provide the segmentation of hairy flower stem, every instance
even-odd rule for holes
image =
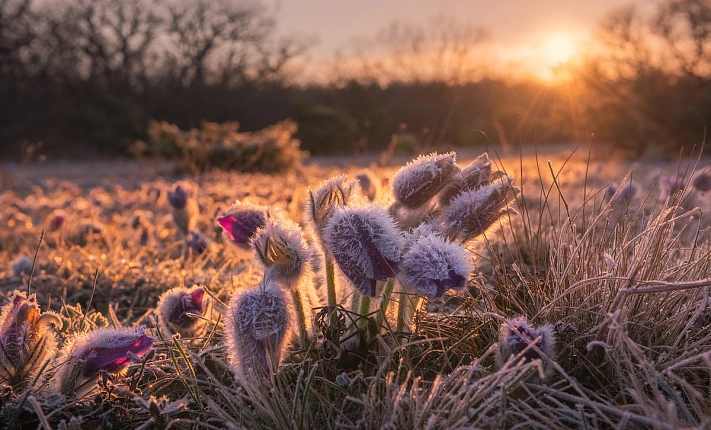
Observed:
[[[383,296],[380,303],[379,311],[376,318],[376,324],[379,330],[385,322],[387,322],[386,314],[387,310],[394,288],[395,279],[391,277],[387,282],[384,289]]]
[[[296,316],[296,320],[299,337],[302,350],[303,349],[308,349],[310,343],[306,326],[306,320],[301,293],[298,287],[297,287],[292,290],[292,295]]]
[[[368,319],[367,315],[370,313],[370,309],[371,297],[363,295],[360,302],[360,317],[358,320],[358,328],[364,332],[368,327]]]
[[[329,252],[325,252],[325,257],[326,277],[327,297],[330,315],[329,316],[330,324],[333,329],[337,329],[338,320],[336,312],[337,300],[336,296],[335,273],[335,264],[333,258]]]
[[[399,293],[399,298],[397,320],[397,326],[396,331],[401,334],[407,330],[409,331],[412,324],[418,308],[421,302],[422,298],[418,296],[414,296],[404,292]]]

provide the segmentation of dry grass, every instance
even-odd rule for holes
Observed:
[[[156,332],[153,310],[161,293],[178,285],[204,284],[220,311],[235,290],[256,285],[261,275],[249,256],[225,244],[213,218],[233,200],[247,197],[278,208],[296,221],[301,221],[307,187],[343,170],[312,165],[284,175],[209,173],[194,177],[200,209],[198,227],[212,242],[201,256],[185,250],[172,225],[166,193],[175,178],[94,177],[80,182],[44,177],[17,177],[5,182],[0,197],[0,287],[4,296],[27,287],[28,275],[12,273],[11,262],[19,256],[33,257],[43,228],[55,209],[67,214],[67,224],[59,231],[48,231],[41,246],[31,288],[42,308],[58,311],[64,320],[60,338],[94,327],[147,325],[158,340],[153,357],[132,364],[126,377],[104,376],[89,396],[70,400],[46,394],[44,388],[56,365],[50,362],[28,391],[15,392],[3,386],[0,419],[4,426],[68,428],[316,428],[364,429],[373,428],[687,428],[711,425],[711,314],[708,289],[711,284],[711,253],[705,207],[700,222],[680,195],[666,199],[655,178],[663,170],[667,176],[680,170],[689,178],[694,165],[629,165],[593,161],[578,155],[547,160],[531,157],[499,159],[500,166],[514,176],[523,190],[514,206],[522,213],[500,231],[471,246],[480,285],[418,314],[416,332],[400,344],[383,334],[369,348],[344,352],[322,347],[293,352],[272,379],[233,377],[222,340],[223,316],[211,321],[213,328],[201,339],[166,339]],[[510,363],[496,371],[492,356],[502,320],[525,315],[534,325],[553,324],[558,346],[552,376],[546,383],[532,384],[532,376],[543,371],[544,362]],[[603,198],[607,185],[631,180],[642,190],[631,200]],[[384,180],[395,167],[376,170]],[[708,206],[708,195],[698,195],[695,202]],[[358,168],[342,169],[352,175]]]

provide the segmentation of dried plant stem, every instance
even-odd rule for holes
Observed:
[[[332,256],[327,251],[325,255],[326,279],[327,297],[329,309],[329,317],[330,323],[333,328],[337,327],[338,320],[336,312],[337,300],[336,296],[335,273],[335,263]]]
[[[292,298],[294,303],[294,307],[296,315],[296,320],[300,343],[302,349],[308,349],[310,343],[307,329],[306,328],[306,319],[300,290],[297,285],[292,291]]]

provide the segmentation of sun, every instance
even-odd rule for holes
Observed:
[[[548,62],[553,65],[567,62],[575,52],[576,46],[574,39],[570,36],[565,34],[558,34],[548,38],[545,43],[543,49],[544,54]]]

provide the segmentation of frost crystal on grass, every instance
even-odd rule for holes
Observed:
[[[289,288],[293,288],[299,281],[307,269],[309,253],[309,248],[303,236],[301,229],[298,224],[288,219],[271,217],[267,219],[265,225],[256,232],[252,239],[252,244],[258,261],[266,268],[271,268],[278,282]]]
[[[29,378],[34,377],[46,361],[56,353],[57,339],[48,324],[53,324],[57,328],[62,328],[61,320],[57,314],[48,311],[42,314],[34,294],[28,297],[24,292],[15,291],[10,298],[10,302],[4,306],[0,315],[0,382],[5,382],[16,388],[23,388]]]
[[[238,292],[232,299],[229,306],[229,313],[226,319],[226,336],[229,355],[235,372],[239,376],[244,376],[251,370],[265,374],[276,373],[286,346],[294,319],[285,299],[283,291],[278,287],[277,283],[271,280],[266,280],[256,289]]]
[[[512,179],[507,177],[506,179],[471,191],[464,192],[453,200],[443,216],[447,235],[450,239],[465,242],[483,234],[500,219],[505,219],[504,215],[518,213],[513,209],[508,207],[509,202],[508,195],[510,190],[517,194],[520,190],[518,188],[509,186]]]
[[[401,279],[405,285],[415,292],[431,299],[440,297],[449,289],[463,289],[471,271],[470,253],[459,244],[447,241],[435,234],[430,234],[418,238],[404,256],[401,266]]]
[[[237,201],[229,207],[225,215],[217,218],[218,223],[228,235],[231,241],[238,246],[244,249],[249,249],[251,243],[251,239],[258,229],[264,226],[266,221],[266,208],[262,206],[246,202]]]
[[[508,360],[519,355],[527,362],[542,358],[534,348],[528,348],[532,342],[550,359],[554,359],[555,347],[555,339],[552,326],[548,325],[537,328],[533,326],[524,318],[517,318],[506,321],[502,324],[499,331],[499,343],[496,352],[496,363],[498,368],[502,368]],[[543,360],[544,373],[547,378],[550,368],[547,362]]]
[[[459,167],[455,164],[456,153],[439,154],[434,153],[426,156],[421,156],[412,161],[393,175],[393,193],[397,201],[409,209],[416,209],[426,204],[440,192],[459,172]]]
[[[393,220],[384,209],[376,205],[365,205],[354,208],[338,208],[326,228],[324,236],[324,242],[327,249],[333,256],[338,266],[343,273],[360,292],[368,296],[375,297],[376,281],[384,281],[396,275],[401,258],[401,238]]]
[[[205,290],[197,286],[188,289],[183,287],[177,287],[167,291],[162,295],[157,306],[159,323],[166,339],[176,333],[189,338],[198,336],[202,334],[206,325],[205,320],[201,318],[206,314],[211,305],[210,297],[205,295]]]
[[[147,352],[152,346],[154,339],[145,334],[145,326],[134,328],[104,328],[95,330],[85,334],[76,335],[64,348],[57,362],[59,369],[56,374],[53,381],[55,391],[66,396],[74,396],[81,398],[92,390],[101,371],[116,374],[123,372],[131,361],[129,354],[141,355]]]
[[[306,218],[312,222],[317,234],[321,235],[328,222],[331,218],[336,207],[347,205],[354,192],[357,182],[347,179],[347,175],[341,175],[332,177],[325,181],[315,190],[309,189],[309,194],[306,209]]]

